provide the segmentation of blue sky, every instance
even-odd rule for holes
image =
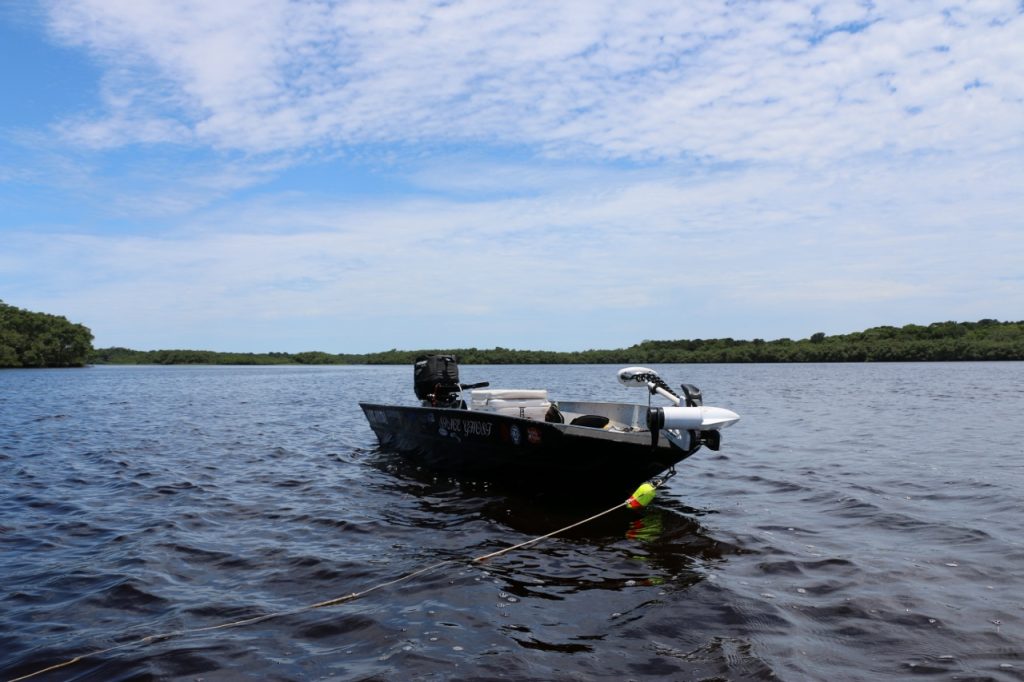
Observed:
[[[387,2],[64,0],[0,4],[0,299],[11,305],[65,315],[92,328],[97,347],[354,352],[462,346],[575,350],[626,346],[645,339],[730,337],[774,339],[943,320],[1024,319],[1024,5],[1020,2],[563,2]]]

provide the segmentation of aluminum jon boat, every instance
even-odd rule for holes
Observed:
[[[492,482],[502,488],[545,495],[567,493],[591,496],[627,495],[637,484],[667,472],[674,473],[674,466],[703,447],[719,450],[722,430],[740,420],[738,414],[727,409],[703,405],[701,391],[692,385],[682,383],[680,396],[651,369],[636,366],[618,370],[618,381],[624,385],[647,390],[647,404],[608,402],[552,401],[544,389],[490,389],[488,383],[460,384],[456,359],[448,354],[418,357],[414,367],[414,387],[419,403],[418,407],[359,403],[383,450],[396,452],[432,470],[466,480]],[[660,407],[650,404],[656,394],[670,403]]]

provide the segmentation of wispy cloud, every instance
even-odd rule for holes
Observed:
[[[296,201],[291,196],[268,197],[228,218],[221,209],[213,209],[158,235],[23,235],[9,244],[37,301],[52,295],[103,330],[124,329],[129,319],[138,345],[161,345],[156,339],[181,336],[195,344],[212,333],[259,322],[288,325],[300,349],[310,325],[380,318],[380,329],[353,331],[350,346],[365,350],[399,344],[393,338],[423,338],[425,331],[401,327],[430,309],[441,325],[479,326],[465,340],[466,345],[507,345],[499,322],[519,313],[535,320],[557,318],[569,310],[596,325],[589,335],[624,344],[641,337],[686,336],[695,318],[736,336],[784,336],[794,308],[819,319],[830,310],[849,318],[851,305],[879,314],[904,315],[918,306],[922,321],[943,316],[944,307],[980,299],[1008,311],[1020,301],[1019,285],[991,286],[991,276],[1017,273],[1024,256],[1018,223],[1003,231],[986,228],[983,241],[964,225],[998,223],[1004,216],[976,212],[1010,187],[995,183],[989,194],[964,202],[943,203],[943,195],[957,192],[957,178],[940,171],[915,179],[922,187],[908,187],[898,168],[882,176],[864,173],[819,178],[818,184],[807,188],[805,177],[792,172],[739,170],[730,174],[670,180],[618,173],[596,184],[528,196],[473,202],[440,198],[368,200],[360,203]],[[554,344],[543,325],[519,331],[526,345],[549,348]],[[741,332],[743,316],[772,316],[781,319],[747,335]],[[906,191],[933,208],[924,215],[901,199]],[[986,265],[984,277],[962,263]],[[387,328],[391,343],[379,338]]]
[[[271,0],[225,3],[80,0],[51,6],[53,32],[69,43],[84,46],[109,65],[102,112],[66,122],[61,129],[75,141],[101,146],[133,142],[195,142],[256,153],[372,142],[476,142],[540,144],[552,156],[586,153],[615,158],[825,162],[883,150],[962,152],[1021,143],[1024,88],[1024,23],[1018,2],[967,3],[954,9],[939,3],[868,3],[578,2],[574,3],[294,2]]]
[[[394,2],[71,0],[46,4],[49,38],[96,61],[103,75],[89,104],[1,139],[0,198],[20,210],[0,219],[0,291],[8,302],[71,314],[91,324],[101,345],[350,350],[456,344],[574,348],[628,344],[643,338],[725,335],[768,338],[935,319],[1014,316],[1024,305],[1019,276],[1024,247],[1019,188],[1024,180],[1024,14],[1018,3],[787,2]]]

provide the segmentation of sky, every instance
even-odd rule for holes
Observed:
[[[842,334],[874,326],[1024,317],[1024,1],[941,2],[529,1],[62,0],[0,3],[0,299],[9,305],[66,316],[91,328],[97,347],[356,353],[392,349],[496,347],[566,351],[627,346],[650,339],[809,337],[813,333]]]

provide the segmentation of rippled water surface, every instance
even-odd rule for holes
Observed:
[[[707,403],[736,409],[744,419],[725,433],[721,452],[699,452],[642,515],[622,510],[554,539],[480,565],[462,561],[568,525],[609,506],[574,501],[572,480],[561,503],[535,503],[468,482],[439,480],[380,451],[356,401],[412,402],[412,367],[114,367],[0,372],[0,679],[11,679],[84,654],[84,660],[34,679],[337,679],[706,679],[863,680],[915,678],[1021,680],[1024,669],[1024,363],[964,363],[873,365],[716,365],[658,367],[667,379],[700,385]],[[461,378],[506,387],[547,387],[557,398],[646,400],[617,384],[613,366],[465,367]],[[221,630],[194,631],[225,622],[286,611],[366,589],[448,558],[460,561],[343,604]],[[91,654],[163,632],[178,635]]]

